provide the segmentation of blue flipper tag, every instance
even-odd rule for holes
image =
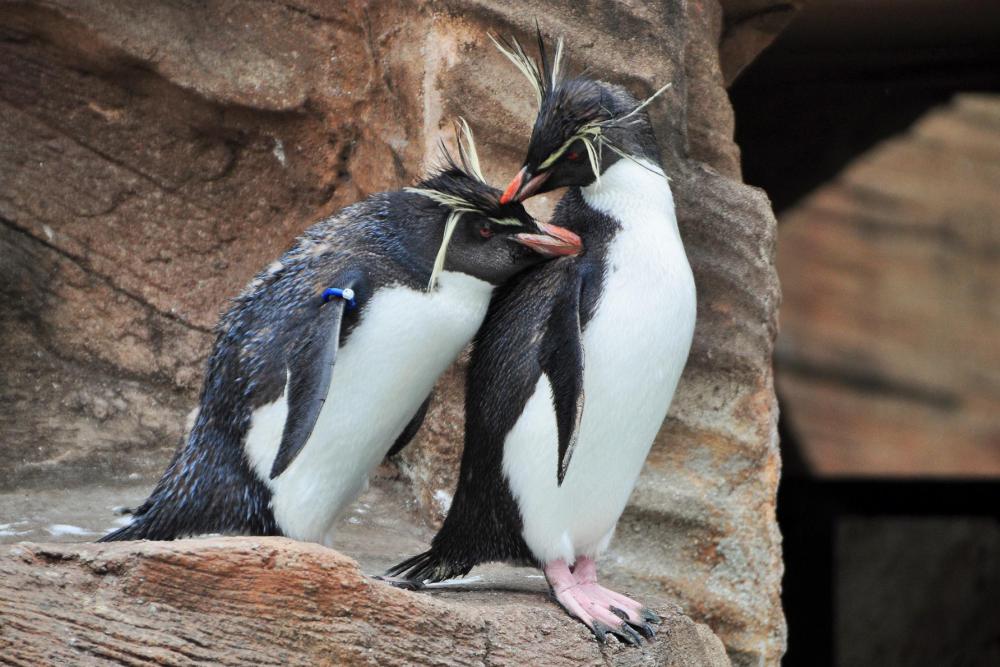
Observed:
[[[326,288],[322,294],[322,299],[325,304],[334,298],[339,298],[346,301],[348,309],[354,309],[357,305],[354,291],[349,288]]]

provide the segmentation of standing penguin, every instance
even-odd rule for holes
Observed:
[[[679,233],[671,191],[661,165],[660,152],[644,106],[619,86],[584,78],[559,78],[560,43],[550,64],[539,39],[542,66],[529,59],[518,43],[498,45],[534,84],[540,106],[524,164],[501,201],[514,201],[564,185],[570,188],[557,206],[551,222],[574,230],[587,248],[581,256],[560,259],[528,271],[497,292],[474,346],[467,383],[466,434],[459,484],[447,517],[430,550],[401,563],[388,572],[415,585],[460,576],[481,562],[504,561],[541,566],[558,602],[603,641],[609,632],[632,644],[652,635],[657,616],[634,600],[598,585],[595,559],[606,550],[655,437],[664,420],[690,350],[696,315],[695,285]]]
[[[580,238],[565,230],[535,222],[517,202],[500,203],[501,192],[483,181],[471,136],[463,120],[465,139],[458,138],[460,165],[446,155],[447,166],[413,188],[374,195],[310,227],[289,251],[251,281],[219,323],[193,427],[149,498],[134,513],[134,521],[101,540],[168,539],[203,533],[278,535],[329,544],[337,515],[363,488],[372,469],[388,452],[403,448],[420,427],[435,379],[451,364],[482,323],[494,287],[545,258],[579,252]]]

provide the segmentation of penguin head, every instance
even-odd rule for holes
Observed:
[[[578,255],[582,248],[581,238],[567,229],[536,221],[518,201],[501,202],[502,192],[486,182],[482,175],[471,131],[464,119],[460,119],[456,130],[459,158],[457,162],[442,145],[445,166],[408,191],[424,195],[429,206],[435,207],[444,226],[440,244],[436,249],[429,287],[433,288],[441,271],[458,271],[498,285],[524,269],[552,257]]]
[[[524,163],[501,197],[502,202],[522,201],[530,196],[562,187],[584,187],[592,184],[612,165],[622,159],[642,160],[659,166],[661,154],[645,107],[667,88],[669,84],[641,102],[621,86],[585,77],[564,78],[560,75],[562,54],[562,40],[558,40],[554,57],[550,60],[546,55],[545,44],[538,33],[539,62],[530,58],[517,40],[493,40],[501,52],[517,66],[533,85],[539,107]]]

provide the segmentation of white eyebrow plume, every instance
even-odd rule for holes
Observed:
[[[544,42],[539,31],[538,38],[540,55],[542,59],[541,63],[528,56],[520,42],[514,37],[508,39],[494,37],[491,33],[489,38],[503,55],[509,59],[528,80],[536,94],[536,103],[540,106],[545,95],[557,86],[562,70],[562,61],[564,53],[564,41],[562,37],[558,37],[555,53],[550,68],[545,56]]]
[[[463,117],[459,117],[456,123],[455,134],[459,153],[459,157],[463,167],[481,182],[485,183],[486,181],[483,175],[473,134],[471,128],[468,123]]]
[[[551,81],[551,86],[553,89],[556,87],[559,77],[561,67],[561,63],[563,55],[564,41],[562,37],[558,37],[556,48],[552,66]]]
[[[510,42],[502,38],[498,39],[490,33],[489,37],[499,51],[512,62],[515,66],[529,81],[536,95],[536,102],[540,107],[545,88],[542,76],[536,61],[528,56],[519,42],[516,38],[511,38]]]

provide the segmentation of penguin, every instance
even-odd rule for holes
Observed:
[[[364,488],[370,471],[388,454],[401,450],[420,428],[435,381],[472,339],[485,315],[493,290],[514,275],[547,259],[580,252],[580,240],[574,233],[535,221],[518,202],[500,203],[501,192],[484,182],[469,125],[461,121],[458,162],[445,151],[445,165],[414,187],[373,195],[311,226],[285,254],[253,279],[219,321],[192,427],[148,499],[134,511],[133,522],[103,537],[101,541],[144,539],[166,540],[205,533],[283,536],[330,545],[337,516]]]
[[[598,584],[596,561],[607,548],[655,437],[666,416],[690,350],[696,318],[696,288],[679,231],[672,196],[646,106],[662,89],[642,103],[620,86],[587,77],[560,77],[561,40],[549,61],[539,35],[540,65],[514,40],[497,44],[533,84],[540,106],[523,166],[501,197],[508,203],[559,187],[569,188],[556,207],[550,222],[579,234],[585,252],[535,267],[498,289],[474,344],[467,375],[466,432],[458,484],[448,515],[428,550],[389,569],[388,579],[417,588],[426,583],[463,576],[479,563],[499,561],[541,567],[557,602],[603,642],[611,635],[634,646],[653,637],[658,616],[643,604]]]

